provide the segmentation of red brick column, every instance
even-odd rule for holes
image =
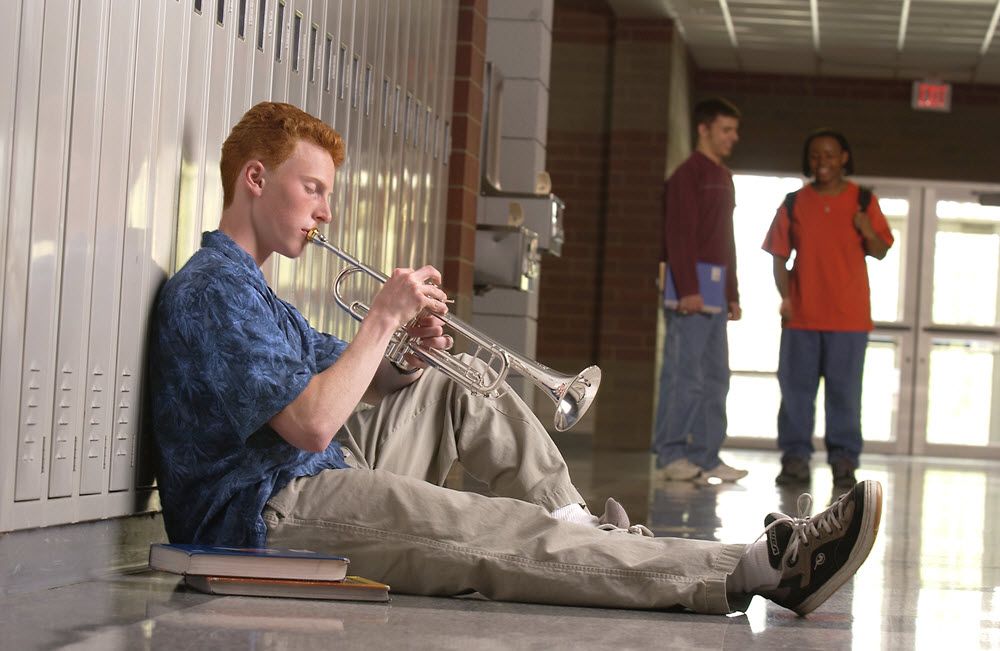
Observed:
[[[605,375],[595,409],[594,443],[601,447],[644,449],[649,448],[655,395],[653,390],[658,300],[655,280],[661,245],[661,188],[666,169],[670,57],[673,25],[667,20],[615,18],[604,1],[555,1],[547,160],[554,191],[567,202],[564,220],[566,239],[562,258],[546,257],[543,263],[538,342],[539,358],[558,369],[575,369],[596,361]]]
[[[613,15],[604,1],[556,0],[553,21],[553,35],[546,159],[554,191],[567,204],[564,216],[565,241],[561,257],[544,256],[540,286],[537,354],[542,363],[565,372],[575,371],[598,361],[599,308],[601,293],[601,253],[606,195],[606,173],[610,100],[608,93],[611,72],[609,63],[613,45]],[[605,404],[602,387],[594,413]]]
[[[599,357],[605,376],[597,419],[595,443],[602,447],[649,449],[655,398],[652,386],[655,373],[656,331],[659,301],[655,282],[661,250],[662,228],[662,185],[666,169],[672,25],[669,20],[619,19],[616,23],[608,177],[608,204],[604,227],[600,316]]]
[[[455,73],[452,127],[452,147],[450,153],[443,277],[445,290],[456,299],[455,310],[461,318],[468,319],[471,314],[475,247],[476,208],[480,176],[480,140],[483,110],[483,76],[486,50],[487,0],[460,0],[455,61]]]

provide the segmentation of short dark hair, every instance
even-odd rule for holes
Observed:
[[[845,175],[853,174],[854,168],[854,158],[849,143],[843,134],[830,128],[821,128],[809,134],[804,142],[802,160],[802,168],[803,174],[806,178],[810,178],[812,174],[809,163],[809,149],[812,141],[817,138],[822,137],[829,137],[835,139],[839,144],[842,150],[848,154],[848,159],[843,169]]]
[[[697,127],[702,124],[710,125],[719,115],[740,119],[741,115],[740,111],[732,102],[720,97],[714,97],[699,101],[694,107],[692,119],[694,127],[697,131]]]

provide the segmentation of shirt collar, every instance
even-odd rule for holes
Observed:
[[[218,230],[205,232],[202,234],[201,247],[210,248],[217,251],[241,266],[260,272],[259,268],[251,255],[237,244],[227,235]]]

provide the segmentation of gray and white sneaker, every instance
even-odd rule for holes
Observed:
[[[627,514],[623,506],[614,499],[609,497],[606,502],[604,514],[598,519],[598,528],[606,531],[615,532],[621,532],[649,537],[654,537],[654,534],[648,528],[643,525],[637,524],[631,524]]]
[[[702,472],[701,468],[685,458],[681,458],[673,461],[655,471],[655,478],[659,480],[674,481],[689,481],[695,479]]]
[[[882,487],[878,481],[866,480],[857,484],[825,510],[813,517],[802,517],[811,509],[812,497],[807,493],[800,496],[798,502],[800,517],[794,518],[783,514],[771,513],[765,519],[769,561],[772,567],[782,572],[778,587],[759,594],[803,616],[816,609],[853,576],[867,557],[877,536],[882,510]]]
[[[701,470],[697,478],[700,483],[709,483],[711,479],[718,479],[724,482],[735,482],[747,476],[748,470],[734,468],[721,461],[718,465],[709,470]]]

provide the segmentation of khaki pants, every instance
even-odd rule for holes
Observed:
[[[269,546],[315,549],[351,558],[350,572],[388,583],[398,593],[445,596],[477,592],[492,599],[550,604],[634,608],[663,608],[682,606],[704,613],[728,613],[726,578],[737,564],[746,546],[673,538],[650,538],[555,520],[548,512],[583,499],[570,480],[565,462],[541,424],[513,391],[494,401],[471,395],[436,371],[426,371],[419,381],[383,400],[379,407],[354,414],[337,436],[353,469],[324,471],[315,476],[298,478],[271,499],[264,511]],[[497,498],[442,487],[456,458],[475,477],[488,485]]]

